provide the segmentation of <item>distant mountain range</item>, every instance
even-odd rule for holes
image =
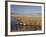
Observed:
[[[20,15],[18,14],[22,15],[26,15],[26,12],[25,14],[23,13],[19,13],[11,12],[11,15],[16,15],[14,14]],[[38,12],[40,13],[30,13],[29,16],[30,14],[35,15],[41,15],[43,13]],[[27,13],[27,15],[28,15],[28,14]]]

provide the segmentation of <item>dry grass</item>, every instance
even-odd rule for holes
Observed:
[[[41,19],[42,20],[40,15],[15,15],[11,17],[15,18],[15,19],[18,23],[18,20],[20,20],[19,23],[21,21],[26,24],[25,27],[27,25],[28,26],[32,25],[32,26],[37,28],[40,29],[38,28],[39,26],[41,31],[41,23],[42,25],[41,21],[42,23]],[[29,28],[30,28],[31,27],[29,27]],[[28,28],[28,27],[27,27],[27,28]]]
[[[35,15],[15,15],[12,17],[16,19],[14,20],[20,20],[24,23],[28,25],[41,25],[41,19],[42,21],[41,16]]]

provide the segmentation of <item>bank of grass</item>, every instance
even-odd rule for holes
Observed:
[[[16,18],[14,19],[18,22],[17,20],[19,20],[20,23],[21,21],[26,24],[25,26],[25,30],[23,27],[24,30],[21,31],[25,31],[28,30],[26,31],[35,30],[41,30],[42,22],[42,17],[39,15],[15,15],[11,17]]]

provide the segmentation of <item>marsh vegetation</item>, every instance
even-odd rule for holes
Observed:
[[[12,21],[12,19],[11,20],[12,21],[12,25],[11,25],[11,31],[15,32],[14,31],[36,31],[36,30],[41,30],[41,27],[42,27],[42,19],[41,18],[42,18],[40,15],[13,15],[10,17],[13,18],[13,21]],[[14,21],[14,22],[13,22]]]

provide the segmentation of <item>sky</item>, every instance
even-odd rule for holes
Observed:
[[[27,5],[11,5],[11,12],[17,14],[26,14],[37,13],[41,13],[41,6],[37,6]]]

